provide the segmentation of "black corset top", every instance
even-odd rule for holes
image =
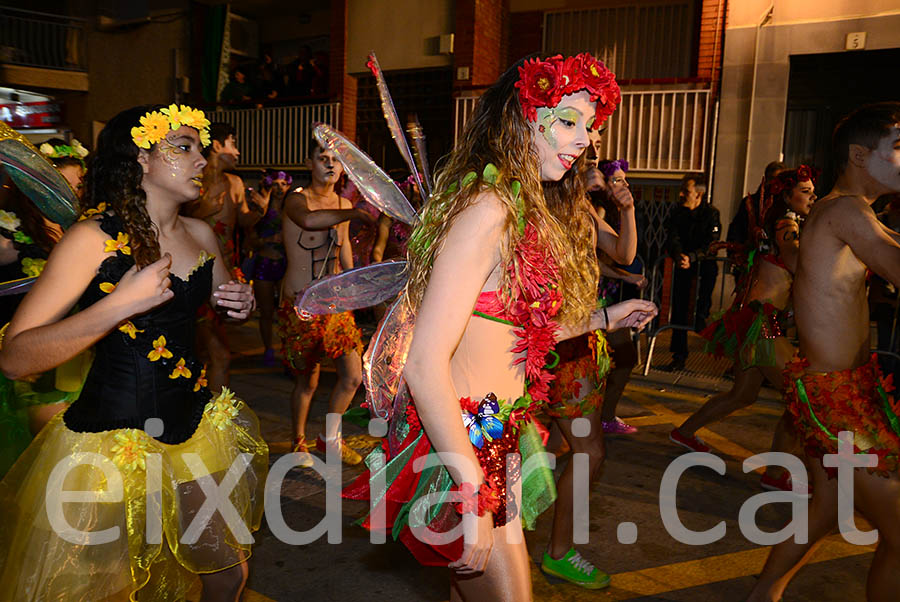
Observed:
[[[143,314],[132,317],[95,344],[95,357],[80,396],[65,413],[64,420],[69,429],[79,432],[97,432],[122,428],[144,429],[147,419],[156,418],[162,421],[162,434],[156,433],[157,421],[149,434],[164,443],[174,444],[189,440],[199,423],[205,406],[211,396],[207,388],[203,366],[195,359],[193,350],[197,310],[209,299],[212,288],[212,267],[214,258],[203,253],[198,259],[197,265],[185,279],[170,274],[171,285],[174,295],[169,301]],[[84,309],[112,292],[122,277],[134,264],[129,239],[122,220],[114,214],[102,214],[100,227],[109,237],[104,250],[116,252],[104,260],[79,301],[79,308]]]

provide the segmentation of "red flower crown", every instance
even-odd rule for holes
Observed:
[[[536,108],[541,107],[556,107],[564,96],[586,89],[590,94],[590,99],[597,102],[593,129],[598,129],[614,111],[621,99],[621,94],[614,75],[604,64],[588,53],[581,53],[573,57],[564,58],[560,54],[544,60],[535,58],[528,60],[518,68],[520,78],[515,85],[519,90],[519,98],[526,118],[531,121],[537,121]]]
[[[774,196],[786,191],[790,191],[801,182],[809,180],[815,184],[817,178],[820,174],[822,170],[806,165],[801,165],[794,170],[783,171],[769,181],[767,187],[769,194]]]

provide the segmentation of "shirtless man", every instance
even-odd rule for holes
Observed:
[[[853,431],[856,450],[880,461],[876,467],[853,470],[854,505],[878,531],[879,542],[867,581],[867,600],[874,602],[894,600],[900,587],[900,476],[898,472],[900,436],[892,429],[888,415],[890,397],[882,388],[876,362],[870,358],[870,328],[865,274],[870,270],[900,287],[900,235],[879,222],[870,206],[881,194],[900,191],[900,102],[864,106],[841,121],[834,131],[834,146],[839,177],[832,191],[815,205],[803,230],[793,295],[801,353],[785,368],[786,398],[797,434],[807,450],[812,477],[812,498],[809,513],[809,544],[796,544],[792,538],[774,547],[749,601],[779,601],[790,579],[812,554],[817,544],[838,525],[838,497],[850,494],[846,483],[839,489],[834,462],[823,468],[823,454],[837,454],[836,436],[842,431]]]
[[[216,234],[223,254],[221,259],[230,272],[236,264],[236,256],[233,239],[235,226],[252,227],[267,210],[268,199],[255,193],[253,200],[259,207],[259,211],[250,210],[241,178],[229,172],[235,168],[240,153],[236,146],[234,127],[228,124],[217,122],[210,125],[211,144],[203,151],[208,162],[203,172],[202,193],[197,200],[187,205],[183,211],[185,215],[207,221]],[[197,326],[198,352],[208,355],[207,375],[210,387],[216,390],[228,384],[228,370],[230,362],[230,355],[220,317],[203,306]]]
[[[353,209],[350,202],[337,194],[333,188],[341,175],[342,167],[331,150],[323,150],[314,139],[310,146],[312,154],[306,164],[311,170],[310,188],[294,190],[285,198],[282,231],[288,266],[283,285],[282,301],[277,315],[278,331],[281,338],[284,361],[295,375],[295,385],[291,396],[293,437],[293,451],[307,455],[299,462],[303,467],[312,465],[305,429],[310,405],[318,384],[321,358],[327,354],[333,361],[339,378],[329,400],[329,412],[342,414],[350,405],[361,382],[361,357],[363,350],[360,333],[351,312],[299,318],[293,306],[297,294],[314,280],[353,267],[352,249],[349,236],[348,219],[361,219],[372,224],[372,219],[365,211]],[[362,457],[342,442],[339,423],[334,432],[326,432],[316,440],[316,447],[323,452],[327,446],[339,446],[342,460],[351,465],[361,463]]]

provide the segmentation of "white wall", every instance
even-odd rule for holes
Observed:
[[[900,3],[896,0],[774,0],[775,8],[773,18],[775,24],[815,22],[887,15],[900,13]],[[773,0],[739,0],[729,2],[728,27],[755,27],[760,17],[766,10]]]
[[[753,132],[749,131],[751,97],[757,13],[753,18],[754,27],[729,28],[726,32],[713,201],[722,213],[723,224],[729,221],[741,197],[747,192],[755,189],[768,162],[778,159],[782,150],[790,70],[790,55],[819,54],[845,51],[846,33],[867,32],[866,50],[900,48],[900,9],[887,15],[812,22],[774,23],[761,27],[757,71],[757,85],[754,104]],[[835,0],[816,0],[822,5],[816,14],[837,14],[838,10],[850,11],[859,5],[882,6],[890,3],[879,0],[846,2]],[[743,0],[730,4],[730,11],[735,6],[756,3],[758,0]],[[750,158],[745,182],[745,169],[748,153]],[[760,12],[764,11],[769,2],[758,2],[763,6]],[[813,12],[813,3],[809,3],[807,13]],[[792,4],[781,0],[775,6]]]
[[[437,54],[436,36],[455,32],[454,0],[348,0],[347,72],[358,73],[367,71],[365,65],[369,52],[374,50],[384,71],[447,66],[452,65],[452,55]]]

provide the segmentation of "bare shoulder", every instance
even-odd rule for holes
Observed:
[[[217,240],[214,232],[209,224],[205,221],[201,219],[191,217],[181,216],[182,223],[191,236],[205,247],[211,242],[214,249],[217,244]]]
[[[500,228],[506,225],[511,216],[509,208],[505,205],[493,190],[489,189],[481,192],[473,198],[469,206],[462,210],[457,218],[461,220],[481,222],[484,229],[491,229]]]
[[[242,190],[244,186],[243,181],[240,177],[234,174],[225,172],[224,174],[228,183],[228,187],[232,190]]]
[[[89,219],[85,219],[77,222],[67,229],[59,244],[67,243],[65,244],[73,246],[97,247],[102,249],[105,240],[110,238],[110,235],[103,231],[100,226],[100,220],[97,216]]]
[[[284,202],[284,207],[293,206],[301,206],[305,208],[307,207],[308,202],[306,190],[302,187],[299,187],[289,192],[285,197]]]

